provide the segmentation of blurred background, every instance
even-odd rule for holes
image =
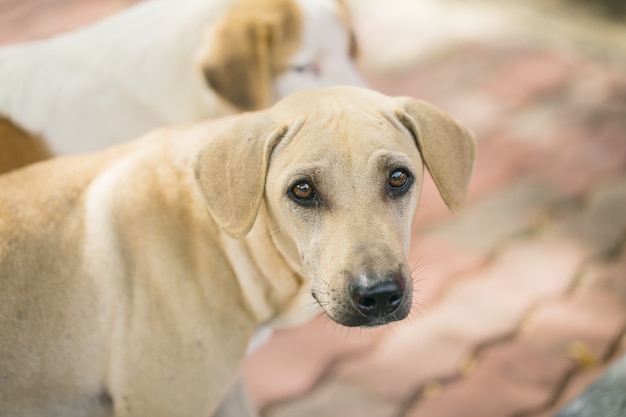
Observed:
[[[265,417],[550,417],[626,353],[626,5],[623,0],[347,0],[360,44],[360,66],[371,87],[391,95],[409,95],[435,103],[474,130],[478,144],[478,159],[466,208],[454,216],[447,211],[431,182],[427,181],[414,225],[410,262],[415,268],[417,308],[406,322],[372,330],[341,328],[320,315],[301,328],[277,332],[244,366],[252,398]],[[88,24],[127,7],[137,0],[0,0],[0,45],[41,38]]]

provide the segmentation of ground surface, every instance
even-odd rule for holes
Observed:
[[[362,68],[373,87],[391,95],[409,95],[432,101],[472,127],[478,139],[478,161],[465,211],[453,216],[446,211],[431,182],[426,183],[421,205],[416,217],[410,260],[416,267],[418,309],[407,322],[371,331],[339,328],[321,316],[300,329],[279,332],[246,363],[246,376],[254,401],[267,417],[549,417],[626,353],[626,55],[624,25],[599,20],[545,1],[556,9],[517,8],[517,2],[466,1],[352,0],[355,24],[362,43]],[[0,0],[0,44],[43,37],[87,23],[124,8],[133,1],[90,0],[18,1]]]

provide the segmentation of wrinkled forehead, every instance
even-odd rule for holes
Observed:
[[[333,108],[314,106],[318,110],[296,118],[286,136],[277,146],[272,154],[271,165],[282,170],[287,170],[300,166],[310,166],[323,165],[338,172],[347,169],[353,171],[360,167],[364,171],[373,165],[385,164],[385,161],[404,159],[415,164],[419,164],[419,154],[413,138],[407,129],[396,120],[394,114],[387,109],[371,108],[367,109],[351,108]]]

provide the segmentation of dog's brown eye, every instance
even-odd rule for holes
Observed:
[[[413,178],[411,174],[407,171],[403,169],[396,169],[389,174],[388,181],[388,192],[391,197],[398,197],[405,194],[409,190],[412,183]]]
[[[307,180],[301,180],[291,186],[288,193],[292,200],[293,200],[300,205],[305,206],[313,206],[320,202],[319,201],[315,188],[311,182]]]
[[[392,172],[389,177],[389,185],[391,188],[398,189],[404,187],[407,183],[409,179],[409,177],[407,173],[403,171],[399,170],[395,170],[397,171]]]
[[[295,197],[299,199],[304,200],[310,199],[313,195],[314,191],[313,192],[313,187],[307,182],[303,182],[296,184],[292,189],[292,191]]]

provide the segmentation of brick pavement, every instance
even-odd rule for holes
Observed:
[[[365,44],[364,68],[372,86],[388,94],[411,95],[432,101],[465,122],[478,134],[478,160],[466,209],[455,216],[447,212],[431,182],[427,181],[414,225],[410,261],[415,268],[417,306],[406,322],[371,330],[340,328],[321,315],[299,329],[280,331],[247,361],[245,369],[253,400],[265,417],[475,417],[550,417],[626,351],[626,51],[586,42],[605,39],[599,31],[570,41],[554,42],[557,30],[545,34],[551,41],[540,42],[542,33],[486,41],[490,32],[481,24],[480,36],[467,40],[457,34],[452,41],[424,51],[425,43],[402,41],[386,54],[370,27],[389,30],[380,37],[388,40],[405,28],[413,27],[411,13],[391,12],[376,27],[376,0],[369,0],[354,16]],[[37,10],[35,0],[1,2],[0,44],[39,37],[89,22],[131,2],[96,0],[85,2],[57,0]],[[507,21],[498,21],[497,34],[506,29]],[[463,16],[477,16],[464,4]],[[429,30],[437,31],[436,21]]]

